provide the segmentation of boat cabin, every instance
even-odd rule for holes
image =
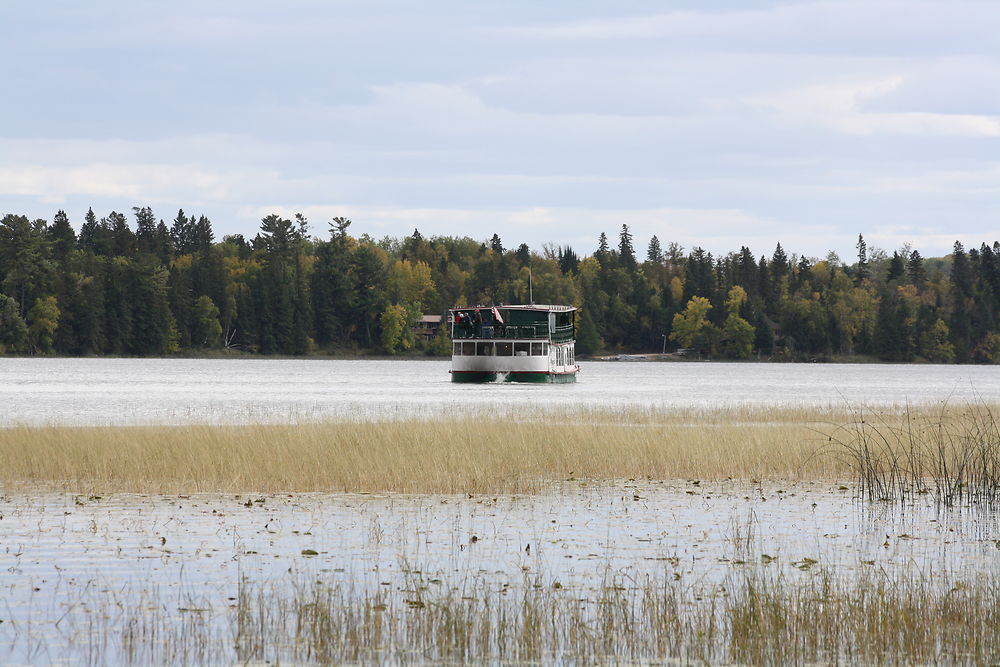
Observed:
[[[556,382],[574,381],[579,369],[575,362],[574,348],[575,308],[569,305],[526,305],[472,306],[452,308],[449,312],[449,321],[453,340],[452,381],[467,382],[493,381],[500,375],[507,381]]]

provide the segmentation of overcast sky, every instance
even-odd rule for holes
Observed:
[[[89,205],[100,216],[146,204],[169,223],[179,208],[211,218],[218,238],[231,232],[252,236],[266,213],[306,213],[315,235],[324,236],[331,216],[350,216],[354,235],[467,235],[483,240],[498,232],[506,245],[570,244],[581,254],[591,254],[602,230],[614,241],[623,222],[629,225],[642,254],[650,236],[722,253],[747,245],[757,254],[770,254],[779,240],[787,251],[823,257],[830,249],[852,262],[857,235],[889,251],[909,242],[926,256],[946,254],[956,238],[969,245],[1000,238],[1000,1],[884,0],[816,2],[630,1],[378,2],[313,0],[204,2],[76,1],[4,2],[1,9],[0,210],[49,219],[62,207],[78,228]]]

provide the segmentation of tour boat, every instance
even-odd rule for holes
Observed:
[[[449,309],[449,321],[453,346],[451,377],[453,382],[492,382],[500,379],[511,382],[575,382],[579,367],[575,361],[575,307],[560,305],[531,305],[468,306]]]

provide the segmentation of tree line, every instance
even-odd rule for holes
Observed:
[[[414,334],[414,324],[423,313],[442,314],[453,305],[515,303],[564,303],[581,307],[576,348],[583,354],[670,349],[719,358],[813,359],[818,357],[864,355],[889,361],[1000,362],[1000,243],[967,249],[956,241],[949,257],[924,259],[916,249],[905,247],[888,254],[857,238],[857,255],[848,265],[833,252],[821,259],[786,253],[779,243],[771,254],[757,256],[746,247],[722,256],[650,238],[644,259],[637,255],[628,225],[622,225],[615,245],[602,233],[592,254],[580,256],[571,247],[547,245],[538,253],[524,244],[508,250],[497,233],[486,243],[467,237],[425,237],[416,230],[404,238],[351,236],[351,220],[335,217],[317,237],[304,216],[267,215],[253,239],[236,233],[216,240],[210,219],[179,212],[168,225],[148,207],[134,207],[132,217],[114,211],[100,219],[89,209],[77,232],[63,210],[50,221],[9,214],[0,219],[0,353],[80,355],[162,355],[225,348],[251,353],[291,355],[337,352],[448,354],[450,346],[445,326],[433,339]]]

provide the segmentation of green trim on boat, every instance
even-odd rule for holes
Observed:
[[[463,371],[451,371],[451,381],[459,383],[482,383],[495,382],[497,379],[497,372]]]
[[[576,381],[576,373],[571,373],[557,374],[545,372],[509,372],[504,380],[508,382],[535,383],[567,383]]]

